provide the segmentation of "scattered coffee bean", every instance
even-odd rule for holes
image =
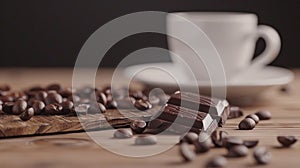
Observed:
[[[46,90],[51,90],[60,91],[62,88],[60,84],[53,83],[55,84],[51,84],[46,87]]]
[[[207,168],[221,168],[226,166],[227,164],[227,159],[225,157],[221,156],[216,156],[218,157],[215,157],[208,161],[208,163],[206,165]]]
[[[108,103],[106,95],[102,92],[101,92],[99,93],[98,94],[98,100],[96,100],[104,105],[108,105],[106,104]]]
[[[6,102],[3,104],[2,111],[7,114],[12,114],[12,110],[14,105],[14,102]]]
[[[36,93],[34,97],[35,97],[35,99],[43,101],[45,100],[48,94],[46,91],[40,91]]]
[[[147,123],[145,121],[141,120],[135,120],[131,122],[130,127],[133,132],[137,134],[139,134],[144,133],[142,132],[146,129]]]
[[[246,118],[250,118],[254,120],[257,125],[259,122],[259,117],[255,114],[250,114],[246,116]]]
[[[229,148],[227,156],[230,157],[242,157],[247,156],[248,152],[249,151],[247,147],[243,145],[238,145],[234,146],[230,148]]]
[[[210,136],[208,134],[204,133],[200,133],[198,139],[199,140],[194,141],[195,151],[197,153],[204,153],[209,151],[212,146],[212,142]]]
[[[254,151],[253,155],[255,159],[258,164],[267,164],[271,161],[271,157],[272,157],[270,152],[264,147],[258,147],[254,149]]]
[[[27,102],[24,100],[19,100],[15,102],[13,107],[12,109],[12,113],[16,115],[18,115],[22,113],[26,110],[27,106]]]
[[[256,122],[251,118],[246,118],[244,119],[240,122],[238,126],[240,130],[251,130],[256,126]]]
[[[257,140],[246,140],[243,142],[243,146],[244,145],[249,148],[254,148],[252,147],[258,146],[256,145],[260,142]]]
[[[10,91],[10,89],[11,89],[9,85],[5,84],[4,85],[0,85],[0,91]]]
[[[259,118],[261,120],[267,120],[271,119],[271,113],[268,111],[257,111],[259,112],[255,113]]]
[[[233,106],[234,107],[230,107],[230,112],[228,118],[229,119],[239,118],[240,117],[244,115],[242,111],[239,107]]]
[[[73,92],[72,93],[72,88],[66,88],[60,91],[59,90],[59,94],[64,98],[67,98],[71,96],[72,96]]]
[[[211,136],[212,141],[215,146],[216,147],[220,147],[224,146],[222,144],[223,138],[224,138],[228,137],[228,133],[225,131],[221,131],[217,132],[219,131],[214,131]]]
[[[64,114],[66,114],[70,113],[73,107],[74,107],[74,103],[72,101],[66,100],[67,101],[63,101],[61,104],[61,105],[63,109],[62,110]]]
[[[140,134],[142,135],[138,135],[135,140],[135,144],[138,145],[153,145],[157,143],[157,139],[155,135],[147,134]]]
[[[27,110],[20,115],[20,119],[24,121],[27,121],[31,119],[34,115],[34,113],[35,113],[33,108],[28,108]]]
[[[133,134],[131,130],[129,129],[119,129],[115,131],[113,135],[114,138],[120,139],[124,139],[133,137]]]
[[[197,134],[193,132],[189,132],[185,134],[180,137],[180,142],[187,142],[189,144],[194,144],[194,142],[198,140],[199,137],[198,134]]]
[[[62,103],[62,96],[59,94],[55,92],[48,92],[48,94],[46,98],[45,97],[45,102],[47,105],[57,103]]]
[[[45,91],[45,89],[43,87],[39,86],[34,86],[28,89],[30,90],[27,90],[33,92],[40,91]]]
[[[237,137],[226,137],[222,139],[222,143],[223,147],[227,148],[228,149],[232,147],[237,145],[241,145],[243,144],[243,140]]]
[[[39,100],[35,100],[32,105],[33,110],[34,108],[35,115],[38,115],[42,113],[45,107],[45,106],[44,102],[43,102]]]
[[[54,103],[56,104],[50,104],[46,105],[44,110],[43,113],[43,114],[48,115],[58,115],[62,114],[62,106],[60,104]]]
[[[184,142],[180,144],[179,149],[180,155],[183,157],[184,161],[188,162],[194,160],[196,156],[195,152],[189,148],[189,147],[188,143]]]
[[[151,106],[150,102],[146,101],[142,99],[138,99],[140,100],[136,100],[134,104],[135,107],[139,110],[144,111],[149,109],[152,108],[152,104]]]
[[[10,102],[14,101],[14,98],[12,96],[8,95],[6,96],[1,96],[0,99],[1,101],[6,102]]]
[[[278,136],[277,139],[280,144],[284,147],[289,147],[295,143],[296,143],[298,139],[294,136]]]

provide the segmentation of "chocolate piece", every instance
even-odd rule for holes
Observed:
[[[200,111],[205,113],[209,113],[211,116],[219,121],[219,126],[221,126],[226,123],[225,122],[230,112],[229,109],[229,103],[225,100],[223,100],[215,98],[211,98],[192,93],[184,92],[177,91],[172,95],[171,96],[167,103],[167,104],[171,104],[187,108],[192,109],[196,111]]]

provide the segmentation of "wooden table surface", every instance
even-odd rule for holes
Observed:
[[[54,135],[0,139],[0,167],[6,168],[17,167],[45,168],[52,167],[118,167],[168,167],[172,168],[189,167],[202,167],[208,159],[214,156],[226,154],[226,149],[214,149],[205,154],[198,155],[196,160],[190,163],[183,163],[181,158],[178,153],[178,145],[165,152],[154,156],[143,158],[134,158],[126,157],[114,154],[102,148],[92,141],[84,131],[80,133],[74,133]],[[300,70],[294,70],[296,78],[290,86],[291,89],[289,93],[280,93],[277,88],[272,88],[263,95],[270,100],[251,107],[244,107],[243,109],[246,115],[262,109],[267,109],[271,111],[273,115],[272,120],[266,121],[261,121],[254,130],[248,131],[237,130],[237,124],[243,118],[229,120],[222,129],[227,131],[231,135],[240,137],[243,139],[260,139],[259,145],[267,147],[272,153],[272,162],[268,165],[259,167],[299,167],[300,162],[299,158],[300,154],[300,142],[296,143],[292,148],[277,148],[280,146],[276,140],[276,136],[281,135],[294,135],[300,138]],[[55,82],[59,82],[65,85],[71,85],[72,73],[72,69],[21,69],[0,69],[0,83],[8,83],[15,89],[22,89],[37,83],[44,84]],[[252,149],[247,157],[239,159],[229,159],[228,167],[257,167],[252,157]],[[103,69],[101,75],[97,75],[96,83],[100,85],[107,84],[110,82],[112,71],[108,69]]]

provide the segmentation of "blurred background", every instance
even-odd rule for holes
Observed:
[[[256,13],[259,17],[259,23],[270,25],[278,30],[282,39],[282,47],[280,55],[274,62],[273,65],[292,68],[296,67],[300,67],[300,62],[298,58],[298,42],[300,38],[300,22],[299,1],[295,0],[198,0],[156,0],[146,1],[134,0],[122,1],[112,0],[108,1],[90,0],[0,0],[0,58],[0,67],[72,67],[74,64],[81,47],[90,35],[101,26],[107,22],[120,16],[134,12],[149,10],[169,12],[182,11],[226,11],[249,12]],[[167,48],[166,36],[160,34],[146,33],[128,37],[122,40],[109,50],[104,59],[102,65],[110,67],[116,65],[123,57],[136,50],[146,47],[158,47]],[[260,53],[264,48],[264,42],[259,39],[256,54]],[[170,61],[170,57],[164,57],[162,61]]]

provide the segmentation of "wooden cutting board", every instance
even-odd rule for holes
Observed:
[[[132,119],[142,119],[147,120],[151,118],[155,113],[157,113],[160,107],[155,107],[143,112],[135,110],[122,110],[122,114],[117,110],[109,110],[104,114],[88,114],[80,117],[80,122],[78,116],[65,116],[61,115],[49,116],[35,116],[28,121],[25,122],[20,119],[19,116],[13,115],[0,114],[0,138],[30,135],[38,135],[54,133],[62,133],[78,131],[88,130],[92,130],[107,129],[112,127],[124,127],[129,126]]]

